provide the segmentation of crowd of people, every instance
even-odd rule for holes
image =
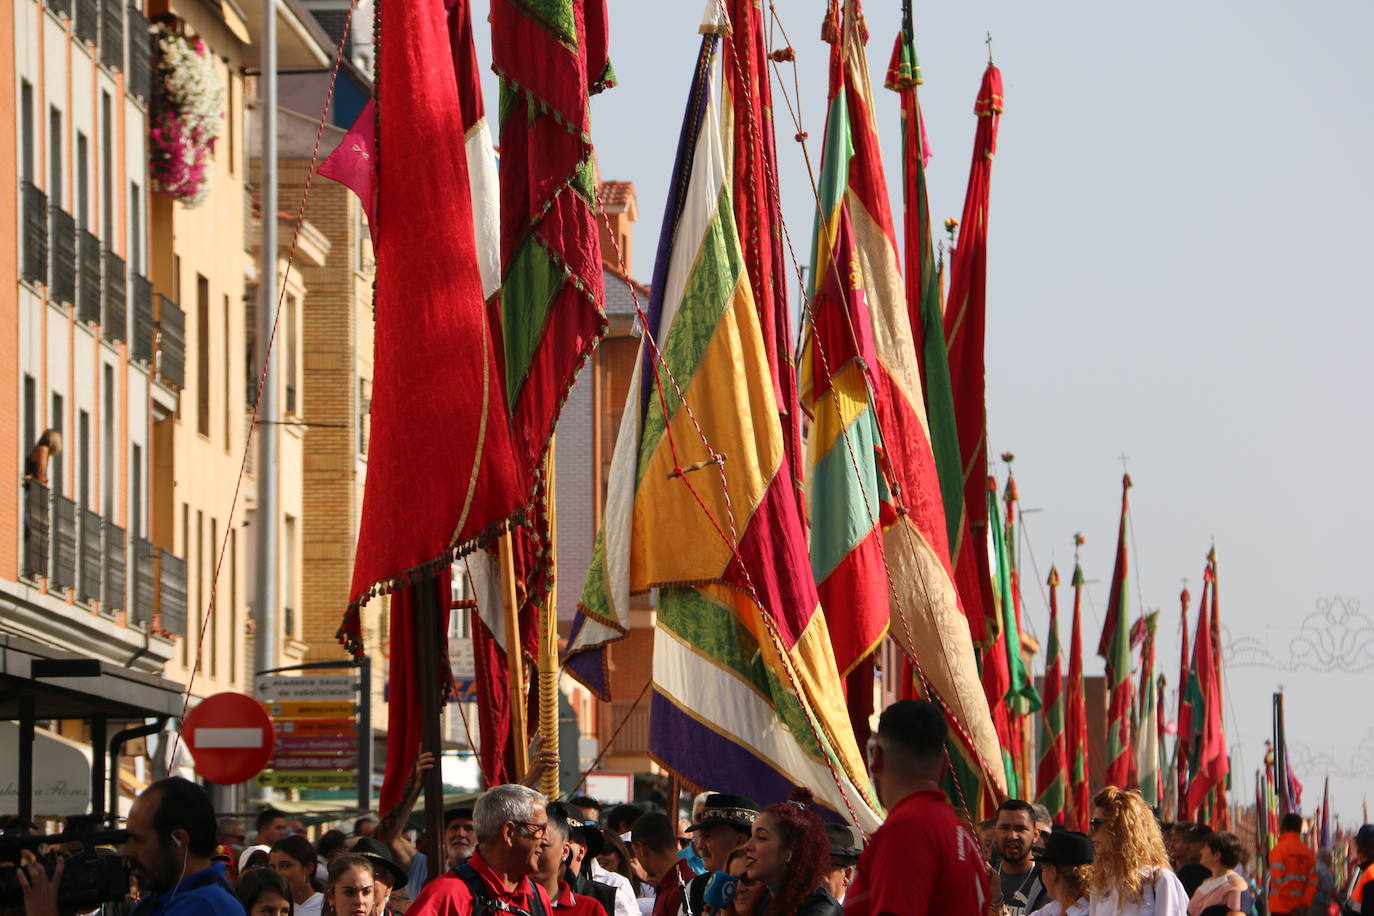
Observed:
[[[1267,887],[1259,888],[1237,836],[1192,823],[1162,824],[1138,793],[1107,786],[1093,797],[1089,834],[1054,826],[1047,810],[1010,798],[974,833],[941,791],[946,735],[944,715],[931,703],[906,699],[885,709],[868,747],[869,775],[889,815],[867,839],[855,828],[823,821],[808,789],[797,789],[788,800],[762,807],[746,796],[724,792],[700,793],[684,826],[666,811],[628,803],[606,808],[588,796],[553,803],[525,784],[491,787],[471,805],[446,810],[437,851],[445,865],[431,881],[425,843],[364,817],[311,843],[282,812],[267,808],[257,817],[251,844],[241,819],[217,818],[206,792],[186,779],[168,778],[151,785],[132,805],[123,852],[137,891],[116,912],[124,916],[534,916],[963,916],[1317,916],[1374,916],[1374,825],[1362,826],[1355,838],[1356,866],[1347,882],[1332,873],[1329,850],[1318,856],[1302,841],[1302,817],[1288,814],[1267,862]],[[58,908],[61,861],[51,875],[39,864],[18,867],[27,916],[75,916]]]

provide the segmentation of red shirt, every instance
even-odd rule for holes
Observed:
[[[683,859],[676,859],[674,866],[657,884],[652,916],[676,916],[681,910],[684,898],[683,887],[697,875]]]
[[[567,914],[567,916],[607,916],[604,908],[598,900],[588,896],[574,894],[566,881],[560,881],[558,895],[552,900],[552,909],[554,914]]]
[[[940,790],[913,792],[893,806],[882,826],[874,833],[860,856],[854,881],[845,895],[844,916],[924,916],[932,912],[954,916],[984,916],[988,906],[987,874],[976,839],[958,818]]]
[[[465,880],[456,875],[454,870],[449,870],[435,880],[428,883],[415,898],[407,912],[413,916],[471,916],[473,899]],[[531,895],[537,893],[543,904],[544,912],[551,913],[552,909],[547,893],[543,888],[532,884],[528,877],[523,878],[512,892],[505,890],[503,883],[485,862],[478,850],[466,861],[481,878],[492,898],[528,913],[532,912]]]

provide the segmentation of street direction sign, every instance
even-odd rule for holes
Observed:
[[[255,780],[256,784],[262,786],[305,788],[326,788],[349,787],[356,784],[357,774],[352,771],[320,770],[274,770],[259,773]]]
[[[277,770],[314,770],[347,771],[356,775],[356,765],[349,757],[288,757],[276,756],[269,762],[268,769]]]
[[[256,678],[256,694],[272,701],[295,700],[352,700],[356,695],[358,680],[356,675],[277,676],[264,675]]]
[[[276,752],[278,756],[321,754],[355,754],[357,750],[357,743],[354,737],[281,736],[276,739]]]
[[[352,716],[356,711],[356,705],[350,701],[328,700],[297,700],[293,701],[268,701],[268,712],[275,718],[344,718]]]
[[[271,722],[277,735],[345,737],[353,737],[356,733],[357,725],[353,719],[276,719]]]

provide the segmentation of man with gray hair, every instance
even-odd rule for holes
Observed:
[[[549,820],[543,796],[526,786],[509,784],[493,787],[480,797],[473,808],[473,820],[477,837],[477,849],[466,862],[426,885],[413,902],[408,912],[412,916],[489,916],[498,911],[525,913],[531,916],[550,916],[552,910],[547,891],[530,881],[530,876],[538,869],[541,854],[548,841]]]

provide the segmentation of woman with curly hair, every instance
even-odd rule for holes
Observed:
[[[1031,852],[1040,870],[1040,879],[1051,901],[1038,911],[1042,916],[1088,916],[1090,888],[1095,848],[1088,836],[1080,832],[1064,830],[1053,832],[1042,850]]]
[[[758,916],[841,916],[842,907],[824,886],[823,881],[829,869],[830,844],[820,817],[806,807],[814,797],[808,788],[795,789],[789,800],[766,807],[754,822],[750,839],[745,846],[745,876],[766,888],[766,895],[755,910]]]
[[[1090,898],[1092,916],[1185,916],[1188,900],[1181,883],[1170,869],[1159,823],[1139,793],[1108,786],[1094,796],[1090,827],[1095,856]]]

